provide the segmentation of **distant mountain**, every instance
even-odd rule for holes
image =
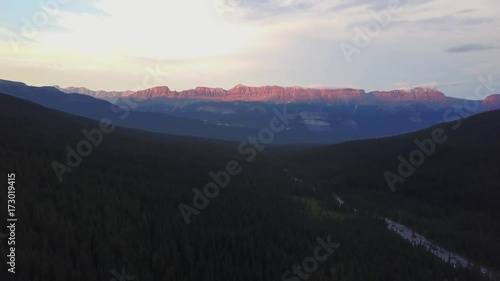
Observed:
[[[171,90],[168,86],[160,86],[138,91],[95,91],[82,87],[72,87],[62,88],[58,86],[53,86],[62,92],[83,94],[110,101],[115,101],[121,98],[133,99],[143,101],[148,100],[150,104],[161,104],[176,101],[191,102],[208,101],[231,102],[259,102],[282,103],[329,103],[353,102],[357,104],[384,105],[404,105],[418,103],[436,107],[449,106],[462,100],[460,99],[448,97],[443,93],[433,88],[418,87],[411,89],[399,89],[387,91],[377,91],[367,92],[362,89],[353,89],[349,88],[339,89],[327,89],[296,87],[264,86],[260,87],[254,87],[242,85],[238,85],[228,90],[220,88],[201,87],[180,91]],[[488,107],[495,106],[500,107],[500,100],[493,95],[486,98]]]
[[[419,88],[403,90],[383,91],[376,91],[367,93],[361,89],[321,89],[297,87],[287,87],[273,86],[253,87],[242,85],[238,85],[228,90],[220,88],[198,87],[194,89],[179,91],[172,91],[168,86],[161,86],[134,92],[131,91],[117,92],[93,91],[85,88],[63,88],[55,87],[64,92],[84,94],[104,99],[130,98],[142,100],[158,99],[159,104],[163,100],[213,101],[232,102],[242,101],[247,102],[299,103],[307,102],[312,103],[324,102],[329,103],[353,101],[362,104],[412,102],[429,103],[437,103],[444,104],[450,101],[443,93],[433,89],[427,88]]]
[[[484,99],[482,103],[482,107],[485,109],[490,109],[488,110],[495,109],[499,109],[500,107],[500,94],[494,94],[496,95],[491,95]]]
[[[174,116],[201,120],[206,123],[228,126],[262,128],[269,119],[266,113],[274,107],[285,104],[300,116],[302,127],[310,132],[325,134],[334,133],[338,137],[334,138],[325,137],[331,141],[342,139],[346,140],[393,135],[418,130],[445,121],[448,111],[466,107],[467,100],[449,97],[439,91],[430,88],[398,89],[400,90],[366,92],[360,89],[317,89],[298,87],[283,87],[275,86],[253,87],[238,85],[230,89],[200,87],[183,91],[174,91],[165,86],[156,87],[135,92],[122,92],[121,98],[115,99],[118,95],[109,93],[107,99],[113,99],[117,103],[137,103],[136,110],[163,113]],[[493,95],[487,99],[469,114],[500,108],[500,100]],[[64,91],[70,92],[71,88]]]
[[[133,91],[95,91],[82,87],[73,87],[61,88],[61,87],[57,85],[53,87],[65,93],[73,93],[86,95],[101,99],[107,100],[110,101],[115,101],[120,98],[122,98],[134,93]]]
[[[111,104],[99,99],[105,99],[118,105],[128,107],[132,113],[124,120],[117,121],[121,126],[165,133],[231,140],[245,140],[249,135],[269,126],[276,110],[285,111],[294,116],[286,131],[273,137],[273,143],[335,143],[351,140],[381,137],[402,134],[425,128],[458,117],[463,113],[468,115],[500,107],[500,99],[492,95],[480,103],[472,111],[467,107],[468,101],[449,97],[434,89],[420,88],[402,90],[366,92],[362,90],[350,89],[312,89],[297,87],[281,87],[277,86],[251,87],[239,85],[229,90],[218,88],[199,87],[184,91],[173,91],[165,86],[134,92],[116,92],[94,91],[84,88],[72,88],[60,89],[69,92],[76,91],[81,94],[66,94],[53,87],[31,87],[21,83],[0,80],[0,91],[30,100],[62,111],[95,119],[114,117],[119,115],[110,110]]]
[[[456,111],[460,111],[468,115],[500,107],[500,100],[490,96],[483,104],[479,101],[476,108],[470,108],[470,101],[445,96],[442,92],[433,89],[421,88],[387,91],[366,92],[362,90],[348,89],[309,89],[297,87],[280,87],[276,86],[260,87],[250,87],[239,85],[229,90],[199,87],[193,90],[178,92],[172,91],[167,87],[157,87],[137,92],[116,101],[125,103],[136,102],[136,110],[162,113],[174,116],[202,120],[207,123],[227,126],[261,128],[265,126],[269,119],[268,113],[275,107],[286,105],[289,111],[296,113],[299,117],[296,128],[308,135],[324,136],[331,143],[340,140],[349,140],[396,135],[422,129],[446,121],[450,118],[463,117]]]
[[[134,111],[130,108],[132,107],[121,109],[109,102],[85,95],[77,94],[66,94],[53,87],[35,87],[29,86],[24,83],[0,80],[0,92],[17,97],[35,102],[44,106],[65,112],[86,117],[97,120],[110,119],[115,124],[120,126],[170,134],[233,140],[239,140],[244,139],[254,131],[243,128],[229,128],[221,126],[206,124],[198,120],[170,116],[163,114]]]
[[[195,100],[223,101],[228,102],[242,101],[283,103],[292,102],[324,102],[342,100],[348,101],[353,100],[361,101],[366,98],[366,94],[364,90],[344,89],[333,90],[323,89],[311,89],[296,87],[281,87],[277,86],[251,87],[240,85],[228,90],[217,88],[198,87],[194,89],[179,92],[175,91],[171,91],[168,87],[158,87],[137,92],[128,96],[129,98],[144,99],[164,98],[186,100],[186,99]]]
[[[409,102],[432,103],[436,105],[442,105],[449,104],[451,100],[447,97],[443,93],[433,89],[425,88],[415,88],[413,89],[398,90],[386,91],[375,91],[370,93],[379,101],[388,103]]]

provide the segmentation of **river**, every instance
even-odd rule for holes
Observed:
[[[467,268],[475,264],[470,261],[470,260],[451,251],[445,249],[428,240],[427,238],[408,227],[400,223],[391,220],[387,218],[381,217],[386,223],[389,230],[393,231],[407,241],[411,243],[414,247],[420,246],[424,247],[428,251],[438,257],[444,261],[449,263],[455,267],[462,267]],[[494,271],[480,265],[478,265],[482,273],[491,279],[493,279],[499,274]],[[341,198],[335,194],[334,195],[336,200],[340,207],[345,205],[345,201]],[[354,212],[359,212],[355,209],[353,209]]]

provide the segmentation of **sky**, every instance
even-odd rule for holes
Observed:
[[[472,98],[481,78],[500,82],[500,11],[497,0],[207,0],[146,0],[136,1],[102,0],[0,0],[0,79],[20,81],[33,85],[81,86],[96,90],[136,90],[162,85],[174,90],[183,90],[199,86],[218,87],[228,89],[238,84],[253,86],[271,85],[328,88],[358,88],[370,91],[423,86],[439,89],[449,96]],[[500,83],[494,83],[497,87],[500,94]]]

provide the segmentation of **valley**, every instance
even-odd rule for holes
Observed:
[[[317,237],[330,237],[341,246],[313,274],[313,280],[334,280],[372,276],[377,280],[392,278],[410,280],[440,280],[458,278],[458,280],[488,280],[480,271],[453,267],[422,248],[415,248],[387,229],[386,223],[365,212],[388,213],[381,208],[378,212],[367,204],[359,204],[359,212],[350,212],[339,206],[325,183],[328,177],[318,178],[319,169],[312,173],[302,167],[311,151],[330,148],[312,146],[272,146],[258,153],[253,163],[245,163],[246,156],[237,154],[237,143],[163,135],[117,127],[61,184],[53,173],[50,162],[65,159],[64,146],[68,143],[79,143],[82,128],[95,128],[100,125],[95,121],[60,112],[5,95],[0,95],[0,147],[10,147],[9,151],[2,149],[0,168],[15,170],[17,182],[18,216],[23,222],[16,231],[18,241],[24,241],[24,245],[17,248],[15,263],[31,269],[18,273],[19,280],[74,280],[105,279],[113,268],[126,267],[127,273],[148,280],[217,280],[213,270],[226,280],[280,279],[281,274],[310,255]],[[231,179],[230,184],[188,226],[176,206],[192,199],[192,187],[203,186],[213,170],[232,159],[239,160],[245,172]],[[346,192],[349,201],[357,205],[364,197],[362,192],[355,196]],[[341,183],[335,185],[344,195]],[[349,151],[360,153],[362,148]],[[53,264],[58,264],[58,271],[54,270]],[[44,258],[30,260],[31,256]],[[372,205],[380,200],[373,198]],[[491,243],[492,250],[498,244]],[[320,165],[321,158],[314,161]]]
[[[500,281],[500,39],[500,14],[497,1],[437,0],[215,0],[71,1],[65,0],[9,1],[0,2],[0,179],[0,276],[0,281],[449,281]]]

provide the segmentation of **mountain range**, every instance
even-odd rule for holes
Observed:
[[[75,93],[88,95],[102,99],[111,100],[115,100],[121,98],[126,98],[140,100],[155,100],[160,103],[164,100],[214,101],[227,102],[262,102],[285,103],[332,103],[353,101],[359,104],[384,104],[389,103],[393,104],[402,103],[425,103],[437,106],[449,105],[458,101],[458,99],[445,96],[445,94],[435,89],[418,87],[411,89],[402,89],[387,91],[377,91],[367,92],[361,89],[353,89],[349,88],[341,89],[321,89],[315,88],[271,86],[253,87],[242,85],[238,85],[228,90],[220,88],[198,87],[194,89],[179,91],[172,91],[168,86],[160,86],[138,91],[113,91],[109,92],[105,91],[95,91],[81,87],[74,87],[62,88],[58,86],[53,86],[57,89],[66,93]]]
[[[336,143],[351,140],[381,137],[402,134],[425,128],[439,123],[494,109],[500,108],[500,95],[492,95],[481,101],[471,101],[447,96],[443,93],[434,89],[422,88],[367,92],[359,89],[316,89],[297,87],[283,87],[275,86],[253,87],[238,85],[231,89],[200,87],[183,91],[173,91],[165,86],[156,87],[139,91],[94,91],[84,88],[34,87],[18,82],[0,80],[0,91],[36,102],[48,107],[98,120],[105,118],[115,117],[117,125],[156,132],[228,140],[243,140],[268,126],[275,110],[287,113],[294,117],[284,132],[274,137],[273,144],[296,143]]]

